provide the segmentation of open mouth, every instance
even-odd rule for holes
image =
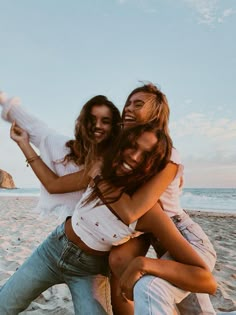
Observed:
[[[96,130],[95,132],[94,130],[94,135],[98,137],[100,137],[104,135],[104,132],[100,130]]]
[[[125,162],[122,163],[123,168],[129,171],[132,171],[133,169],[130,165]]]
[[[124,176],[128,174],[129,174],[134,171],[134,169],[131,165],[126,162],[123,161],[118,164],[117,172],[118,170],[117,174],[120,176]]]
[[[125,115],[123,120],[124,120],[125,123],[132,123],[136,122],[136,118],[132,116],[128,115]]]

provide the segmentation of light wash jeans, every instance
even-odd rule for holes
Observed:
[[[181,302],[181,304],[177,305],[181,315],[211,315],[216,314],[212,305],[208,294],[200,294],[190,293],[179,288],[164,280],[154,276],[148,275],[144,275],[136,284],[134,288],[135,315],[171,315],[175,309],[175,305]],[[206,263],[211,270],[213,270],[216,260],[216,253],[209,239],[200,226],[191,219],[188,214],[185,212],[179,216],[175,216],[173,220],[176,226],[181,233],[189,242]],[[172,259],[168,252],[161,257],[161,259]]]
[[[76,315],[99,315],[112,314],[110,299],[110,288],[108,275],[109,271],[108,260],[108,255],[102,256],[88,255],[75,245],[68,240],[64,231],[64,222],[54,230],[47,238],[33,253],[15,273],[14,273],[0,290],[0,315],[15,315],[26,309],[32,301],[40,295],[44,291],[55,284],[66,283],[70,290]]]

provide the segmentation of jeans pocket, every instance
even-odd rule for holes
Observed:
[[[192,242],[198,242],[202,243],[205,241],[203,240],[208,240],[208,238],[204,231],[202,229],[197,223],[193,223],[185,227],[185,228],[181,230],[182,235],[191,243]]]
[[[194,246],[197,250],[201,252],[201,254],[211,261],[210,265],[214,264],[216,259],[216,253],[212,244],[210,240],[203,230],[202,229],[197,223],[195,223],[188,226],[184,229],[181,232],[184,237],[188,240],[190,244]]]

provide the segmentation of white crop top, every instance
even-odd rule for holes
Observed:
[[[183,175],[184,166],[181,163],[180,155],[179,155],[178,151],[174,148],[172,149],[171,160],[172,162],[178,165],[178,171],[174,179],[160,197],[160,200],[163,206],[164,210],[170,218],[171,217],[180,214],[184,211],[183,210],[180,204],[180,197],[181,191],[180,184],[181,178]]]
[[[137,237],[143,233],[135,230],[137,222],[136,221],[129,225],[127,225],[120,220],[117,216],[112,213],[106,205],[101,205],[95,206],[98,200],[97,199],[83,206],[83,201],[87,198],[90,193],[92,188],[88,187],[84,193],[79,203],[78,203],[72,216],[72,226],[75,233],[81,238],[83,242],[87,244],[90,248],[101,251],[107,251],[111,250],[112,246],[116,246],[122,244],[126,242],[131,238]]]

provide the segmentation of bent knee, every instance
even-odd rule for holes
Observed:
[[[112,250],[109,256],[109,264],[112,272],[115,274],[116,274],[118,270],[118,272],[122,272],[128,264],[127,259],[124,255],[121,255],[119,251]]]

